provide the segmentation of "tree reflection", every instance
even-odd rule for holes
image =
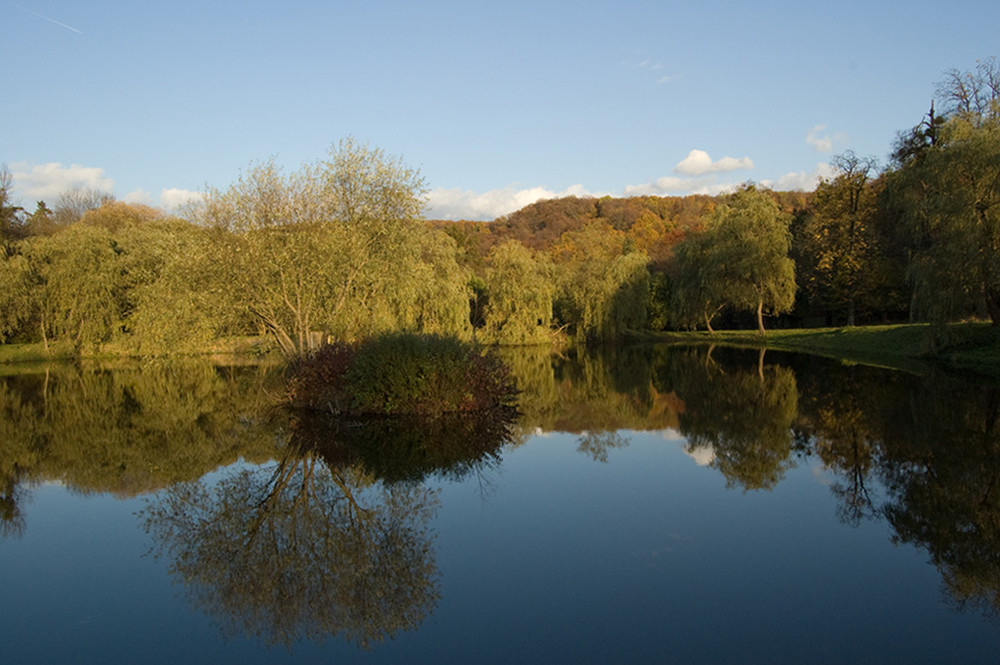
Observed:
[[[149,503],[141,517],[155,544],[154,552],[171,559],[171,573],[182,580],[192,601],[220,620],[227,635],[253,635],[269,644],[291,645],[302,639],[320,641],[336,635],[365,648],[400,631],[415,629],[434,609],[440,592],[429,524],[438,507],[437,493],[420,482],[430,474],[465,475],[499,460],[499,448],[509,440],[514,411],[501,417],[496,411],[477,420],[468,417],[421,420],[381,418],[344,422],[302,412],[288,414],[286,452],[277,464],[238,470],[212,485],[206,480],[174,486]]]
[[[16,537],[23,533],[25,526],[23,507],[27,492],[25,488],[26,476],[37,463],[36,424],[35,412],[25,401],[20,391],[14,390],[7,384],[0,384],[0,537]]]
[[[840,367],[830,364],[821,375],[810,371],[813,378],[803,384],[803,427],[812,434],[816,452],[837,479],[831,490],[839,500],[838,512],[843,521],[854,524],[865,518],[884,517],[893,528],[893,541],[923,547],[942,576],[945,590],[960,608],[974,608],[991,617],[1000,616],[1000,390],[995,386],[935,373],[921,378],[860,367]]]
[[[792,465],[792,426],[797,415],[798,392],[794,373],[787,367],[765,364],[762,350],[755,366],[743,365],[729,359],[717,360],[711,350],[707,354],[690,351],[678,355],[670,373],[670,380],[679,397],[684,401],[684,411],[679,416],[680,430],[687,438],[688,452],[703,448],[711,451],[711,466],[719,470],[726,478],[728,486],[740,486],[747,490],[773,488]]]
[[[159,552],[172,559],[171,572],[183,581],[192,601],[222,622],[226,635],[253,635],[268,643],[289,645],[303,638],[320,641],[336,634],[363,646],[419,624],[437,603],[438,591],[428,521],[438,506],[435,493],[416,485],[378,486],[357,467],[332,468],[313,453],[293,451],[275,466],[244,469],[212,485],[201,481],[174,486],[144,510],[143,521]]]
[[[894,541],[918,544],[925,548],[942,574],[945,587],[960,606],[975,608],[994,618],[1000,617],[1000,392],[995,385],[977,386],[945,376],[932,376],[911,393],[911,419],[885,435],[886,458],[882,473],[890,500],[883,512],[895,531]]]
[[[595,461],[604,463],[608,462],[608,454],[611,449],[625,448],[630,441],[619,432],[613,431],[585,432],[579,436],[578,450],[588,455]]]
[[[858,525],[862,520],[878,517],[880,509],[875,477],[882,461],[881,431],[884,421],[879,417],[892,399],[891,391],[886,391],[885,373],[862,367],[839,367],[831,364],[821,373],[809,373],[800,384],[802,390],[800,431],[811,435],[814,452],[835,478],[830,490],[838,502],[837,514],[844,523]]]

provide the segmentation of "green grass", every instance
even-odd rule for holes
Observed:
[[[69,359],[76,357],[71,344],[62,343],[58,344],[49,344],[47,349],[42,343],[32,343],[30,344],[0,344],[0,364],[10,364]]]
[[[135,352],[122,345],[108,344],[98,348],[86,348],[78,352],[70,342],[50,343],[47,347],[41,343],[13,344],[0,344],[0,365],[7,365],[72,360],[78,358],[84,358],[90,360],[100,360],[136,357]],[[265,337],[234,337],[216,341],[196,354],[184,354],[207,356],[219,358],[242,357],[251,357],[258,358],[272,354],[273,346]]]
[[[934,330],[927,324],[769,330],[763,338],[754,331],[718,331],[712,334],[705,332],[663,333],[655,338],[663,341],[679,343],[719,344],[809,353],[855,362],[918,371],[934,362],[960,370],[1000,376],[1000,331],[987,323],[961,323]]]
[[[680,332],[659,333],[645,332],[636,333],[630,338],[636,341],[687,344],[720,344],[808,353],[832,357],[847,361],[921,372],[930,363],[939,363],[955,369],[1000,377],[1000,330],[987,323],[959,323],[934,331],[929,324],[768,330],[763,338],[754,331]],[[0,344],[0,365],[28,364],[76,358],[76,353],[70,344],[50,344],[47,351],[41,343],[33,344]],[[204,350],[205,355],[231,357],[266,355],[271,347],[263,337],[223,339]],[[129,355],[109,348],[98,354],[83,354],[87,357],[120,357]]]

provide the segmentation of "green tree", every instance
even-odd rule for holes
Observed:
[[[37,201],[35,210],[26,218],[24,231],[25,235],[40,235],[55,233],[54,212],[48,207],[44,201]]]
[[[695,237],[696,246],[685,266],[686,271],[696,270],[692,288],[684,288],[681,293],[693,293],[708,321],[710,312],[722,305],[755,311],[759,333],[764,334],[763,314],[765,310],[776,315],[792,308],[796,289],[794,263],[788,255],[791,243],[790,225],[791,216],[782,212],[770,193],[748,184],[728,197],[714,212],[705,231]],[[685,282],[693,279],[689,274],[681,278]]]
[[[627,330],[644,328],[646,321],[646,306],[649,288],[648,260],[644,252],[635,251],[625,242],[624,235],[602,224],[592,223],[580,230],[566,233],[552,251],[556,264],[556,280],[559,288],[555,308],[562,323],[570,327],[577,339],[590,341],[619,339]]]
[[[933,106],[927,120],[899,138],[894,155],[896,168],[887,177],[888,206],[910,236],[909,276],[913,284],[913,311],[939,323],[971,315],[988,316],[995,325],[1000,324],[1000,133],[1000,70],[995,59],[981,61],[973,72],[949,71],[937,91],[945,116],[935,116]]]
[[[0,256],[0,342],[5,342],[24,334],[36,315],[38,309],[33,288],[34,282],[28,260],[19,254],[9,255],[3,252]]]
[[[677,326],[694,328],[703,322],[709,333],[714,332],[712,321],[727,304],[726,285],[712,274],[715,269],[712,253],[715,240],[714,234],[704,229],[698,229],[689,232],[683,241],[676,247],[672,266],[674,287],[671,296],[670,320]]]
[[[233,296],[277,342],[284,354],[295,357],[326,339],[350,339],[388,330],[414,328],[463,334],[468,333],[468,280],[456,263],[456,246],[418,224],[422,204],[423,182],[418,174],[377,150],[346,140],[330,149],[328,159],[306,165],[287,177],[271,161],[251,166],[227,191],[209,190],[197,217],[205,224],[231,232],[229,283]]]
[[[544,255],[537,255],[515,240],[508,240],[494,247],[490,252],[486,280],[487,301],[483,334],[488,341],[504,344],[529,344],[538,342],[550,337],[553,301],[555,292],[552,264]]]
[[[876,160],[871,157],[860,158],[850,150],[833,158],[833,165],[838,173],[831,179],[824,179],[817,188],[813,200],[813,210],[805,222],[802,232],[803,253],[807,258],[808,266],[800,266],[800,277],[805,276],[805,284],[814,301],[846,312],[847,326],[855,325],[857,304],[864,301],[878,287],[878,278],[881,272],[878,268],[879,252],[878,240],[872,220],[875,199],[871,183],[872,174],[876,167]]]
[[[978,124],[962,116],[955,116],[942,126],[942,141],[929,151],[920,167],[920,176],[926,192],[926,226],[919,231],[924,237],[913,263],[914,276],[923,288],[923,294],[935,318],[950,318],[954,313],[953,305],[967,302],[983,307],[994,325],[1000,325],[1000,117]],[[951,297],[951,305],[941,301]]]
[[[125,286],[120,261],[122,250],[110,233],[102,228],[75,224],[52,236],[35,236],[23,242],[21,252],[26,262],[32,305],[37,314],[42,339],[47,343],[50,337],[71,342],[77,348],[96,345],[110,340],[121,332],[124,309]]]
[[[200,227],[177,219],[153,221],[124,229],[118,233],[119,242],[124,246],[122,266],[127,289],[124,318],[128,346],[144,355],[166,355],[204,350],[209,343],[218,338],[246,333],[249,320],[233,300],[228,281],[229,275],[228,234]]]

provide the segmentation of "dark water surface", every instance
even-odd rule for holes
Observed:
[[[639,346],[557,356],[522,350],[509,356],[522,392],[520,419],[512,425],[462,420],[337,423],[285,413],[271,406],[281,390],[281,374],[262,367],[219,367],[189,363],[107,369],[60,367],[0,377],[0,657],[3,663],[349,662],[638,663],[991,663],[1000,649],[1000,396],[996,383],[931,371],[922,376],[774,353]]]

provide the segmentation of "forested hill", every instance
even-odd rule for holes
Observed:
[[[484,256],[490,248],[506,239],[516,240],[528,248],[546,251],[558,244],[564,233],[577,231],[594,222],[608,226],[632,238],[637,245],[646,250],[653,264],[663,261],[672,246],[682,238],[687,230],[698,226],[708,218],[720,200],[718,196],[697,194],[685,196],[655,196],[583,198],[571,197],[542,200],[490,222],[431,220],[430,224],[449,233],[468,251],[475,249]],[[783,211],[794,214],[803,212],[812,193],[794,191],[772,193]]]

